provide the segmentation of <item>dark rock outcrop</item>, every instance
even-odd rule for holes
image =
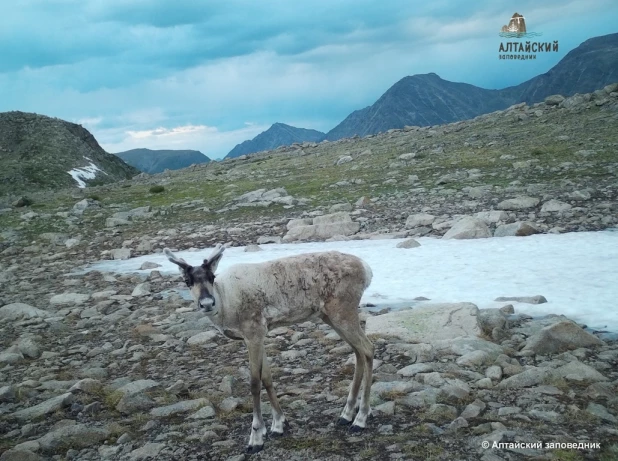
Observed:
[[[37,114],[14,111],[0,113],[0,196],[8,193],[15,194],[40,190],[108,183],[130,178],[140,172],[115,156],[104,151],[91,133],[80,125],[58,119]]]

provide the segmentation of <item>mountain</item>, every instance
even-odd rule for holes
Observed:
[[[568,96],[578,93],[591,93],[604,86],[618,81],[618,33],[596,37],[587,40],[571,51],[555,66],[546,73],[533,78],[519,85],[505,89],[503,92],[512,94],[521,102],[533,103],[542,101],[545,97],[556,94]]]
[[[261,133],[251,140],[245,141],[237,145],[227,154],[225,158],[234,158],[243,155],[268,150],[276,149],[277,147],[290,145],[297,142],[318,142],[324,139],[325,134],[315,130],[298,128],[281,123],[275,123],[267,130]]]
[[[463,83],[450,82],[433,73],[405,77],[388,89],[373,105],[353,112],[327,134],[325,139],[332,141],[356,135],[363,136],[409,125],[425,126],[446,123],[471,118],[486,113],[502,109],[519,102],[533,103],[542,101],[546,97],[553,94],[568,96],[578,93],[588,93],[618,80],[618,33],[589,39],[568,53],[562,60],[546,73],[533,78],[519,85],[499,90],[490,90]]]
[[[15,194],[43,189],[55,189],[72,186],[83,187],[90,185],[107,183],[130,178],[140,172],[115,156],[104,151],[90,132],[80,125],[38,114],[14,111],[0,113],[0,195]]]
[[[489,90],[463,83],[457,83],[444,80],[434,73],[430,73],[405,77],[396,83],[371,106],[355,111],[326,135],[325,139],[331,141],[356,135],[363,136],[415,124],[420,126],[441,124],[474,117],[480,114],[502,109],[512,104],[512,100],[506,99],[500,90]]]
[[[166,169],[175,170],[185,168],[193,164],[197,164],[210,162],[211,159],[199,151],[191,150],[152,150],[144,148],[139,148],[117,153],[115,154],[128,164],[143,172],[153,174],[162,172]]]

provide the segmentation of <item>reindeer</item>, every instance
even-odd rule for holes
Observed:
[[[264,347],[264,340],[269,329],[319,318],[332,327],[353,349],[356,357],[355,371],[345,406],[338,421],[340,425],[351,425],[350,432],[362,431],[370,414],[369,404],[374,348],[361,327],[359,319],[358,308],[362,294],[371,282],[372,272],[369,266],[358,257],[334,251],[303,254],[255,264],[236,264],[222,274],[214,276],[226,246],[218,244],[210,256],[200,266],[192,266],[166,248],[165,253],[168,259],[179,267],[195,301],[195,307],[208,315],[215,327],[228,338],[244,340],[249,352],[250,386],[253,402],[253,417],[247,452],[258,453],[263,447],[266,430],[261,411],[261,384],[265,388],[272,406],[273,419],[271,429],[271,436],[281,436],[287,423],[277,397]],[[362,394],[358,400],[362,383]]]

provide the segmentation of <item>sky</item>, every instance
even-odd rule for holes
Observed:
[[[376,304],[378,310],[384,307],[397,308],[421,305],[412,301],[416,297],[426,297],[433,303],[473,302],[481,309],[501,307],[508,303],[493,301],[498,297],[543,295],[549,302],[537,305],[511,301],[516,312],[536,316],[562,314],[573,320],[593,328],[618,333],[618,312],[613,308],[618,292],[615,275],[618,271],[618,230],[599,232],[582,232],[559,234],[539,234],[526,237],[505,237],[464,240],[446,240],[429,237],[418,238],[419,247],[404,250],[395,246],[404,239],[366,240],[261,245],[263,252],[244,252],[244,247],[233,247],[226,250],[216,272],[221,273],[234,264],[261,262],[308,252],[335,250],[359,256],[371,266],[373,279],[360,302]],[[143,262],[150,261],[162,265],[157,271],[178,273],[178,268],[161,253],[124,260],[104,260],[86,269],[119,273],[136,272],[146,275],[151,271],[138,271]],[[210,256],[212,249],[180,251],[175,254],[185,259],[189,264],[197,265]]]
[[[433,72],[448,80],[468,83],[487,88],[501,88],[520,83],[551,68],[569,51],[588,38],[618,32],[618,3],[614,0],[491,0],[379,1],[361,0],[225,0],[22,0],[3,6],[0,18],[0,111],[18,110],[48,115],[78,123],[89,129],[107,152],[117,152],[135,148],[199,150],[212,158],[223,158],[237,143],[250,139],[277,122],[328,132],[353,111],[371,105],[391,86],[405,76]],[[535,61],[506,62],[498,60],[499,31],[515,11],[525,16],[528,30],[542,33],[542,41],[559,41],[559,51],[540,54]]]

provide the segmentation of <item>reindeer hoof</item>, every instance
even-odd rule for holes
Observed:
[[[342,417],[341,416],[338,420],[337,424],[341,426],[351,425],[352,421],[348,421],[348,420]]]
[[[271,430],[270,432],[270,436],[276,438],[281,437],[288,433],[290,429],[290,425],[288,421],[286,419],[283,424],[283,427],[281,431],[275,431]]]
[[[262,450],[264,445],[263,444],[261,445],[249,445],[247,448],[247,454],[255,454],[261,451]]]
[[[349,432],[352,433],[358,433],[363,431],[364,429],[365,428],[356,425],[352,425],[349,429]]]

